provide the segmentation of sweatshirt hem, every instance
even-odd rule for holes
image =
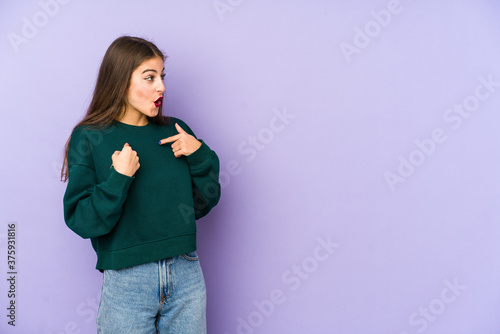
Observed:
[[[118,250],[98,250],[98,259],[96,269],[101,271],[110,269],[115,270],[121,269],[172,257],[191,252],[196,251],[196,233],[185,235],[142,244]]]

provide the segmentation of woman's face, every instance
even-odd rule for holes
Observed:
[[[158,114],[159,108],[162,103],[163,95],[165,88],[163,83],[164,73],[164,65],[161,57],[156,57],[145,61],[135,69],[131,76],[129,89],[126,98],[126,104],[127,106],[125,114],[119,121],[134,125],[144,125],[148,122],[146,117],[154,117]]]

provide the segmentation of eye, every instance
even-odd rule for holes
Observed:
[[[149,75],[151,76],[146,76],[148,77],[144,78],[144,80],[151,81],[153,80],[154,76],[153,75]]]
[[[161,77],[161,80],[164,80],[165,76],[165,75],[163,72],[160,77]]]

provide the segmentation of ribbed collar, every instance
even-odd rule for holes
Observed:
[[[154,125],[150,122],[147,124],[143,126],[139,126],[131,125],[120,122],[116,122],[115,125],[118,129],[119,128],[123,129],[131,133],[138,134],[147,133],[151,131],[153,129]]]

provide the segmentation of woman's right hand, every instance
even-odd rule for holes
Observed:
[[[127,176],[132,177],[139,168],[140,166],[139,162],[139,158],[136,151],[132,150],[131,146],[126,142],[121,151],[115,151],[112,156],[112,163],[115,170],[119,173]]]

